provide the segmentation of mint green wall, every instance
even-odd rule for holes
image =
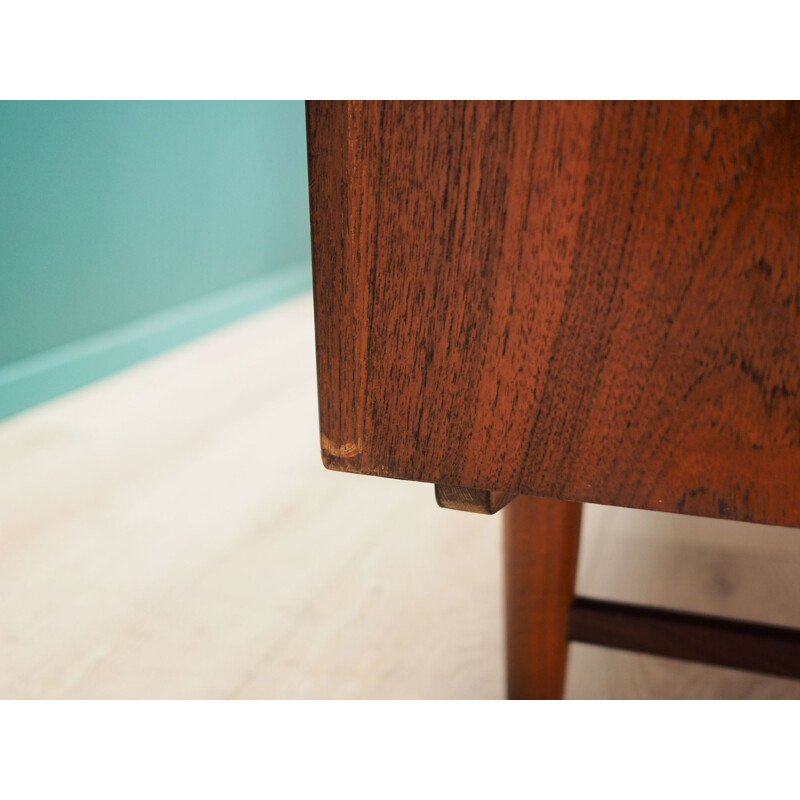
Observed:
[[[302,102],[1,102],[0,107],[0,394],[0,414],[12,412],[45,398],[38,396],[9,398],[21,385],[14,375],[30,373],[23,361],[71,344],[73,349],[89,337],[102,349],[96,337],[148,318],[163,326],[153,315],[172,313],[195,300],[205,309],[215,294],[228,292],[223,305],[252,285],[261,299],[240,303],[243,312],[269,303],[269,277],[282,274],[280,297],[306,287],[310,280],[310,263],[304,112]],[[152,343],[140,358],[176,342]],[[99,371],[103,375],[132,361],[125,359]],[[222,317],[235,318],[238,312],[231,306]],[[12,365],[11,379],[2,373],[3,365]],[[60,392],[56,385],[43,393],[48,397]],[[206,330],[195,318],[194,333]],[[296,271],[287,284],[286,270]],[[41,373],[43,361],[32,366]]]

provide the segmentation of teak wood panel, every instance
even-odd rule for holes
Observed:
[[[516,493],[800,526],[800,107],[792,102],[654,102],[310,102],[307,115],[321,438],[324,464],[338,470]]]

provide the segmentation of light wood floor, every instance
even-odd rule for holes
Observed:
[[[311,299],[306,295],[131,370],[0,424],[0,693],[1,697],[142,698],[500,698],[503,694],[499,516],[490,518],[437,509],[430,486],[325,472],[318,454]],[[586,510],[579,585],[584,594],[668,605],[800,626],[800,535],[790,530],[591,507]],[[573,645],[568,682],[569,697],[800,697],[798,683]]]

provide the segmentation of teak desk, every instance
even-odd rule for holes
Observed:
[[[800,678],[800,633],[792,630],[573,597],[582,501],[800,527],[800,105],[782,102],[308,102],[307,117],[321,444],[324,464],[331,469],[434,483],[441,506],[492,512],[519,494],[505,512],[508,675],[510,697],[560,698],[569,639]]]

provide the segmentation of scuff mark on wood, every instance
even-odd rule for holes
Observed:
[[[342,458],[352,458],[362,452],[362,443],[360,438],[355,442],[346,442],[339,445],[331,440],[323,433],[321,436],[322,449],[326,455]]]

